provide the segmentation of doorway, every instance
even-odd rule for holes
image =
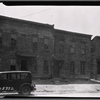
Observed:
[[[27,60],[25,59],[21,59],[21,70],[23,71],[27,71]]]
[[[54,60],[53,75],[53,77],[58,78],[60,77],[60,71],[63,65],[64,61],[65,60]]]

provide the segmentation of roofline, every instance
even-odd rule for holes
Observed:
[[[57,31],[65,33],[65,35],[68,35],[66,33],[70,33],[74,35],[80,35],[92,37],[92,35],[90,34],[85,34],[77,32],[68,31],[57,29],[54,30]]]
[[[6,16],[0,15],[0,17],[5,18],[10,20],[14,20],[18,21],[22,22],[20,21],[32,24],[35,24],[48,27],[53,28],[54,28],[54,23],[53,25],[42,23],[32,21],[20,19],[19,18],[15,18]]]

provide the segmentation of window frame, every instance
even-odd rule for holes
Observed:
[[[84,61],[80,61],[80,74],[85,75],[86,66],[86,62]]]
[[[70,74],[75,74],[75,62],[70,62]]]
[[[64,42],[65,41],[60,40],[59,43],[59,54],[63,54],[64,52],[64,47],[65,49]]]
[[[46,75],[49,71],[49,64],[48,60],[44,60],[44,66],[43,70]]]
[[[70,47],[70,53],[73,54],[76,52],[76,43],[72,41],[71,40]]]

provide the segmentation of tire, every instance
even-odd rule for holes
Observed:
[[[18,93],[24,95],[29,95],[31,93],[31,89],[30,86],[26,85],[22,87],[20,92]]]

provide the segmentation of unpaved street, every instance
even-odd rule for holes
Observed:
[[[46,84],[46,81],[44,85],[43,81],[41,85],[38,81],[36,84],[36,91],[33,92],[33,90],[30,96],[32,97],[36,96],[37,97],[41,96],[39,97],[43,96],[41,97],[100,97],[100,82],[96,83],[93,83],[89,81],[88,82],[84,81],[86,82],[83,81],[83,82],[78,81],[76,85],[76,81],[75,84],[69,83],[71,84],[66,83],[62,84],[49,83],[51,82],[47,83]],[[18,96],[18,93],[0,93],[0,95],[14,95]]]
[[[81,97],[87,96],[91,96],[89,97],[93,96],[97,96],[97,94],[100,98],[100,84],[68,84],[64,85],[37,85],[37,90],[34,92],[31,93],[34,94],[36,96],[62,96],[60,97],[65,96],[65,97],[70,96],[74,96],[75,98],[75,96],[79,97],[83,96]]]

